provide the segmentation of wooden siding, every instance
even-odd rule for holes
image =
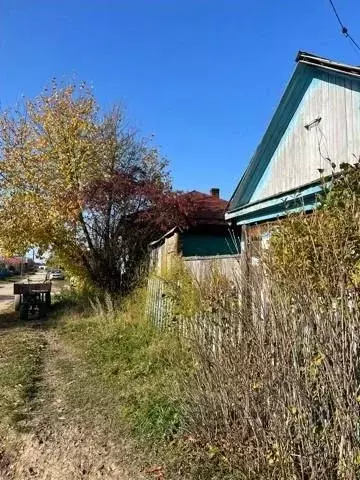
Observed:
[[[326,160],[326,156],[338,165],[342,162],[353,162],[360,154],[360,81],[340,75],[319,71],[310,84],[287,129],[281,140],[251,198],[250,202],[261,200],[276,194],[290,190],[314,181],[320,177],[319,169],[324,169],[324,175],[329,174],[331,170],[330,162]],[[318,118],[322,118],[320,122],[309,129],[304,127]]]
[[[188,257],[183,259],[186,267],[188,268],[197,281],[202,281],[213,272],[216,272],[231,280],[236,280],[239,275],[241,267],[241,255],[226,255],[224,256],[202,257]]]
[[[165,238],[163,243],[158,246],[157,248],[153,248],[150,253],[150,270],[157,275],[161,275],[165,273],[171,265],[171,262],[178,256],[179,252],[179,235],[176,231],[174,234],[169,237]]]
[[[161,279],[151,278],[148,285],[148,293],[146,311],[147,319],[151,321],[157,328],[164,330],[170,330],[174,333],[177,333],[184,341],[196,341],[211,349],[215,357],[219,356],[224,347],[238,338],[239,334],[239,329],[238,316],[232,316],[221,311],[215,313],[209,312],[200,312],[189,318],[178,315],[174,315],[171,301],[166,296],[164,283]]]
[[[224,235],[216,235],[196,233],[192,234],[174,232],[173,234],[163,239],[163,241],[150,251],[150,271],[154,274],[160,276],[164,275],[171,267],[175,258],[182,258],[197,271],[202,272],[201,276],[205,275],[205,271],[209,270],[210,266],[217,267],[220,271],[224,271],[228,270],[230,265],[238,255],[240,251],[240,239],[235,236],[235,233],[224,233]]]
[[[236,259],[235,266],[231,264],[231,257],[227,259],[229,268],[228,273],[234,274],[233,268],[239,277],[233,285],[232,294],[232,303],[228,304],[226,309],[218,308],[214,310],[205,309],[187,317],[176,312],[173,302],[167,291],[166,280],[153,276],[149,278],[147,293],[146,316],[157,328],[169,330],[180,335],[181,339],[192,341],[202,344],[211,350],[215,357],[220,356],[225,348],[231,343],[238,342],[241,334],[241,313],[245,307],[251,309],[247,312],[251,314],[253,303],[253,315],[257,314],[259,320],[263,319],[266,312],[265,289],[254,295],[250,289],[251,272],[256,270],[252,267],[244,265],[243,257]],[[186,263],[189,268],[194,267],[198,275],[196,259],[192,259],[192,264]],[[242,280],[239,275],[247,275]],[[206,261],[203,265],[209,265]]]
[[[146,305],[146,309],[145,313],[147,318],[151,321],[158,327],[162,328],[166,326],[171,323],[172,315],[172,304],[169,298],[166,297],[165,290],[165,283],[162,279],[154,277],[150,277],[148,281],[147,292]]]
[[[221,309],[215,312],[209,311],[201,311],[189,317],[175,313],[173,302],[167,293],[166,281],[158,277],[151,276],[148,281],[146,309],[146,316],[157,328],[164,329],[169,329],[178,334],[184,339],[198,341],[211,348],[215,356],[220,355],[223,348],[231,342],[235,341],[239,333],[239,308],[241,304],[241,291],[243,283],[238,280],[234,285],[234,315]],[[210,261],[202,262],[203,259],[193,259],[184,262],[191,270],[194,269],[197,280],[203,275],[211,272]],[[240,257],[235,259],[230,257],[222,258],[220,262],[222,266],[229,275],[234,276],[235,269],[240,276],[240,267],[241,269]]]

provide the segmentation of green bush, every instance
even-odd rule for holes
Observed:
[[[296,288],[310,284],[319,294],[330,293],[335,296],[341,294],[338,287],[344,285],[348,288],[358,287],[360,282],[360,164],[358,161],[355,165],[343,164],[339,173],[335,175],[330,184],[324,190],[319,208],[309,215],[304,213],[290,215],[285,219],[280,221],[274,230],[271,240],[271,245],[267,259],[271,272],[277,276],[278,281],[283,282],[288,286],[292,285]]]

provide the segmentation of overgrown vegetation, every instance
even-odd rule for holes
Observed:
[[[121,436],[136,442],[146,455],[141,457],[146,473],[156,478],[203,480],[290,480],[354,480],[360,477],[360,446],[359,425],[360,403],[360,308],[358,283],[359,255],[359,198],[358,185],[359,165],[343,167],[341,173],[333,178],[333,189],[325,194],[320,207],[313,215],[292,215],[277,224],[269,247],[258,264],[244,258],[231,280],[223,278],[215,267],[203,281],[196,281],[177,261],[164,280],[167,286],[165,295],[172,305],[170,328],[159,331],[145,318],[145,291],[138,291],[114,304],[114,296],[103,295],[99,299],[85,302],[83,298],[64,293],[62,302],[53,310],[54,332],[77,356],[85,366],[81,376],[74,374],[66,385],[69,410],[88,422],[88,409],[96,402],[102,402],[102,418],[107,417],[112,430],[121,429]],[[4,393],[0,401],[1,418],[19,425],[38,387],[38,375],[41,370],[43,342],[40,335],[37,341],[26,329],[19,337],[15,329],[8,332],[6,343],[1,340],[0,387]],[[71,355],[63,369],[71,368]]]
[[[171,309],[171,318],[168,320],[175,320],[181,318],[191,318],[202,312],[211,312],[220,309],[224,310],[226,306],[230,308],[233,303],[238,297],[238,290],[231,279],[225,277],[221,272],[215,262],[208,264],[207,270],[202,276],[201,281],[195,277],[187,267],[180,257],[172,260],[167,272],[164,273],[160,278],[164,285],[164,297],[170,301]],[[240,266],[239,262],[234,262],[235,269]],[[238,277],[234,272],[234,278]]]
[[[144,319],[144,291],[138,291],[131,297],[117,306],[108,294],[100,301],[91,301],[72,292],[64,292],[58,299],[46,324],[18,324],[11,314],[3,314],[0,333],[0,457],[4,453],[7,462],[4,468],[0,461],[0,473],[8,472],[16,462],[16,469],[25,469],[26,459],[15,461],[12,455],[22,448],[22,433],[28,432],[35,449],[39,438],[41,451],[40,465],[30,464],[32,470],[45,469],[53,448],[62,448],[54,469],[61,467],[61,462],[66,462],[66,441],[57,443],[60,432],[65,431],[75,450],[73,457],[82,462],[81,451],[76,442],[85,435],[88,448],[93,449],[84,456],[89,464],[89,471],[93,472],[97,463],[104,463],[104,471],[114,468],[106,459],[93,459],[90,454],[101,446],[112,452],[112,457],[121,456],[117,462],[117,468],[139,472],[151,478],[163,478],[167,464],[172,464],[177,455],[176,446],[179,438],[185,437],[186,403],[184,399],[185,379],[193,368],[188,348],[180,344],[179,339],[170,333],[160,332]],[[66,463],[66,469],[76,472],[80,467]]]
[[[358,288],[360,279],[360,161],[353,164],[342,164],[340,170],[325,186],[320,206],[315,212],[310,215],[305,214],[291,215],[281,222],[273,233],[268,262],[272,262],[271,269],[277,273],[279,282],[282,278],[287,287],[291,283],[294,288],[311,284],[321,294],[329,294],[337,296],[340,292],[339,288]]]
[[[274,279],[265,281],[254,275],[251,286],[251,310],[244,304],[224,310],[216,309],[214,314],[198,316],[191,330],[198,366],[195,375],[187,385],[188,403],[188,428],[205,454],[208,448],[224,470],[211,477],[201,476],[197,478],[222,478],[223,472],[233,471],[233,477],[242,479],[299,478],[327,479],[336,478],[356,479],[359,474],[359,449],[358,426],[359,404],[359,363],[360,315],[358,303],[344,294],[336,299],[331,294],[320,296],[311,287],[299,290],[278,288]],[[264,298],[264,290],[271,291],[271,299]]]
[[[357,479],[360,474],[360,448],[359,425],[360,401],[360,317],[358,289],[359,247],[359,164],[342,166],[341,173],[333,176],[331,192],[325,192],[320,208],[311,215],[292,215],[277,224],[269,249],[257,265],[247,258],[247,268],[241,269],[232,289],[226,281],[217,289],[212,287],[218,285],[215,274],[213,285],[208,279],[201,285],[186,276],[182,286],[181,270],[175,268],[173,298],[180,323],[185,324],[185,333],[191,344],[197,368],[194,374],[186,379],[187,429],[193,442],[192,451],[184,450],[181,464],[183,474],[190,478],[207,479],[235,478],[240,479]],[[234,301],[234,286],[237,291],[239,301]]]
[[[93,304],[92,312],[88,314],[86,320],[78,316],[64,322],[61,327],[62,338],[72,343],[77,350],[86,360],[94,373],[105,385],[117,395],[118,402],[114,407],[131,428],[132,432],[139,438],[158,442],[169,441],[183,428],[184,407],[183,402],[182,380],[191,367],[188,352],[173,335],[161,333],[144,319],[144,292],[137,291],[132,298],[127,300],[120,310],[114,309],[109,296],[107,302]]]

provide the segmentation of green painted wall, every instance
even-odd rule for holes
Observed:
[[[195,256],[206,256],[225,255],[236,254],[240,252],[240,241],[237,249],[233,241],[230,236],[219,236],[207,234],[199,234],[183,233],[181,236],[181,252],[184,257]]]

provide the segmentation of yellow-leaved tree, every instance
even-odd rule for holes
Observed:
[[[172,191],[164,161],[158,152],[128,128],[121,109],[115,108],[103,116],[92,92],[84,85],[77,87],[73,85],[60,88],[55,84],[34,100],[26,100],[21,111],[3,112],[0,118],[0,250],[6,254],[23,253],[32,246],[44,251],[51,250],[69,272],[111,291],[126,291],[132,287],[146,254],[147,243],[167,228],[169,219],[180,211],[180,196]]]

